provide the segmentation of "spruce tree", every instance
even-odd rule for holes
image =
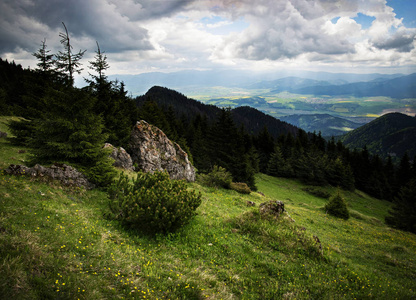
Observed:
[[[387,224],[395,228],[416,233],[416,178],[412,178],[406,185],[402,187],[397,197],[395,198],[393,206],[385,220]]]
[[[53,54],[49,54],[50,50],[47,50],[46,40],[45,38],[42,42],[41,46],[38,50],[37,52],[33,53],[33,57],[34,55],[39,61],[37,64],[39,70],[45,74],[49,73],[51,71],[54,64],[54,60],[53,59],[54,55]]]
[[[64,25],[65,32],[59,34],[61,41],[60,41],[64,48],[64,51],[60,51],[55,55],[56,59],[55,63],[58,71],[63,73],[61,74],[65,74],[68,80],[68,85],[73,87],[74,81],[74,74],[76,73],[80,74],[82,70],[80,61],[87,50],[80,51],[80,49],[78,53],[73,53],[73,47],[71,43],[69,34],[66,26],[62,21],[63,27]]]
[[[103,146],[106,140],[106,136],[102,134],[103,128],[103,122],[101,117],[93,113],[93,107],[96,99],[90,96],[87,92],[69,87],[63,90],[54,90],[50,89],[47,94],[45,103],[47,104],[43,117],[33,121],[35,125],[34,135],[30,143],[34,157],[32,162],[41,163],[66,162],[74,164],[96,184],[105,186],[111,182],[115,175],[115,171],[109,158],[107,152],[103,150]]]

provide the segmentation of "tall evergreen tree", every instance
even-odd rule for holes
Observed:
[[[402,187],[398,195],[395,199],[391,210],[389,216],[386,217],[386,223],[391,226],[399,229],[416,233],[416,178],[412,178],[406,185]]]
[[[52,69],[54,64],[54,60],[53,59],[54,55],[53,54],[49,54],[50,50],[47,50],[46,40],[45,38],[42,42],[41,46],[38,50],[37,52],[33,53],[33,55],[37,58],[39,62],[37,64],[39,70],[45,74],[50,72]]]
[[[35,126],[35,133],[31,142],[32,149],[34,156],[33,161],[37,163],[69,162],[76,165],[95,183],[101,185],[106,185],[110,183],[115,175],[115,171],[109,158],[107,152],[102,148],[107,137],[102,133],[103,129],[103,122],[101,117],[93,113],[93,108],[95,100],[87,92],[69,87],[64,90],[49,90],[47,96],[47,105],[43,118],[34,120]]]
[[[81,50],[77,53],[73,53],[73,47],[71,43],[69,34],[66,25],[62,22],[65,32],[59,34],[61,41],[60,41],[64,48],[64,51],[60,51],[55,55],[56,59],[55,63],[58,71],[63,72],[67,77],[69,86],[74,86],[74,74],[76,73],[80,74],[82,70],[80,61],[87,50]]]

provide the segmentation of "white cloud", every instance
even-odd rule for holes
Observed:
[[[46,37],[48,46],[55,54],[60,48],[58,33],[63,30],[61,22],[65,22],[70,32],[75,50],[88,49],[85,60],[90,60],[94,55],[96,39],[107,54],[111,68],[108,72],[136,73],[140,70],[172,70],[196,68],[201,69],[223,67],[259,69],[281,67],[346,67],[361,64],[367,66],[415,66],[415,28],[406,28],[385,0],[191,0],[96,0],[50,1],[2,0],[0,4],[0,56],[29,62],[30,54],[38,49],[41,41]],[[375,18],[370,27],[363,28],[356,20],[359,13]]]

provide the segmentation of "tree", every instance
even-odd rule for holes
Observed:
[[[60,43],[64,46],[64,51],[60,51],[55,55],[56,59],[55,63],[58,71],[65,73],[67,73],[69,86],[73,86],[74,82],[74,72],[79,74],[82,70],[80,61],[87,50],[81,51],[80,49],[78,53],[73,53],[70,39],[68,31],[66,26],[62,21],[65,31],[63,34],[62,31],[59,35],[61,39]]]
[[[329,201],[324,207],[325,211],[334,216],[340,218],[347,220],[350,217],[348,209],[344,199],[341,194],[339,189],[338,189],[335,195],[332,196]]]
[[[49,54],[50,50],[47,50],[46,40],[45,38],[42,42],[41,46],[38,50],[37,52],[33,53],[33,57],[34,55],[39,61],[37,64],[39,70],[41,71],[45,74],[51,71],[52,68],[54,64],[55,63],[53,59],[54,55],[53,54]]]
[[[416,178],[413,178],[409,183],[402,187],[397,197],[395,198],[393,206],[385,220],[387,224],[395,228],[416,233]]]
[[[103,84],[107,83],[107,77],[104,73],[109,67],[109,65],[107,61],[107,56],[106,56],[103,51],[102,53],[100,47],[97,41],[96,40],[97,48],[96,55],[94,56],[95,60],[89,62],[90,64],[89,68],[99,74],[98,75],[88,74],[95,80],[95,84],[99,87],[96,88],[98,88]],[[92,83],[94,83],[89,80],[87,80],[88,82]]]
[[[71,87],[63,90],[54,90],[50,89],[47,94],[45,111],[43,117],[32,121],[35,125],[34,134],[29,144],[32,148],[33,162],[38,163],[68,162],[76,165],[90,180],[99,185],[104,186],[111,183],[115,175],[115,171],[107,152],[102,148],[107,138],[103,132],[103,121],[101,116],[94,114],[92,109],[96,99],[86,92]]]

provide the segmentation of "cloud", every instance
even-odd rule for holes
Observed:
[[[113,72],[134,73],[142,70],[172,70],[198,68],[203,69],[231,66],[238,68],[263,68],[269,66],[341,65],[348,65],[356,63],[380,65],[386,66],[390,64],[415,65],[415,28],[406,28],[384,0],[172,0],[25,0],[2,0],[0,4],[0,56],[22,60],[38,49],[42,40],[46,37],[48,47],[54,53],[61,49],[58,33],[63,31],[62,22],[68,27],[75,51],[86,49],[85,61],[93,59],[96,40],[102,49],[107,54]],[[373,21],[364,26],[360,25],[360,16],[367,16]]]
[[[400,52],[408,52],[414,49],[415,47],[416,35],[416,31],[404,30],[399,30],[393,35],[387,38],[375,40],[373,43],[374,46],[379,49],[386,50],[394,49]]]
[[[336,16],[337,8],[331,1],[308,1],[304,0],[282,1],[273,2],[262,0],[256,2],[254,8],[252,2],[241,2],[225,1],[225,9],[233,5],[239,9],[241,14],[245,14],[245,18],[250,24],[249,28],[237,35],[231,36],[227,39],[216,50],[215,56],[222,58],[234,53],[238,56],[253,60],[261,60],[265,59],[274,60],[289,58],[294,58],[304,53],[314,53],[332,55],[354,52],[354,47],[342,33],[335,36],[325,29],[328,14]],[[239,14],[232,10],[231,14],[235,17]],[[349,8],[352,3],[346,2]]]

